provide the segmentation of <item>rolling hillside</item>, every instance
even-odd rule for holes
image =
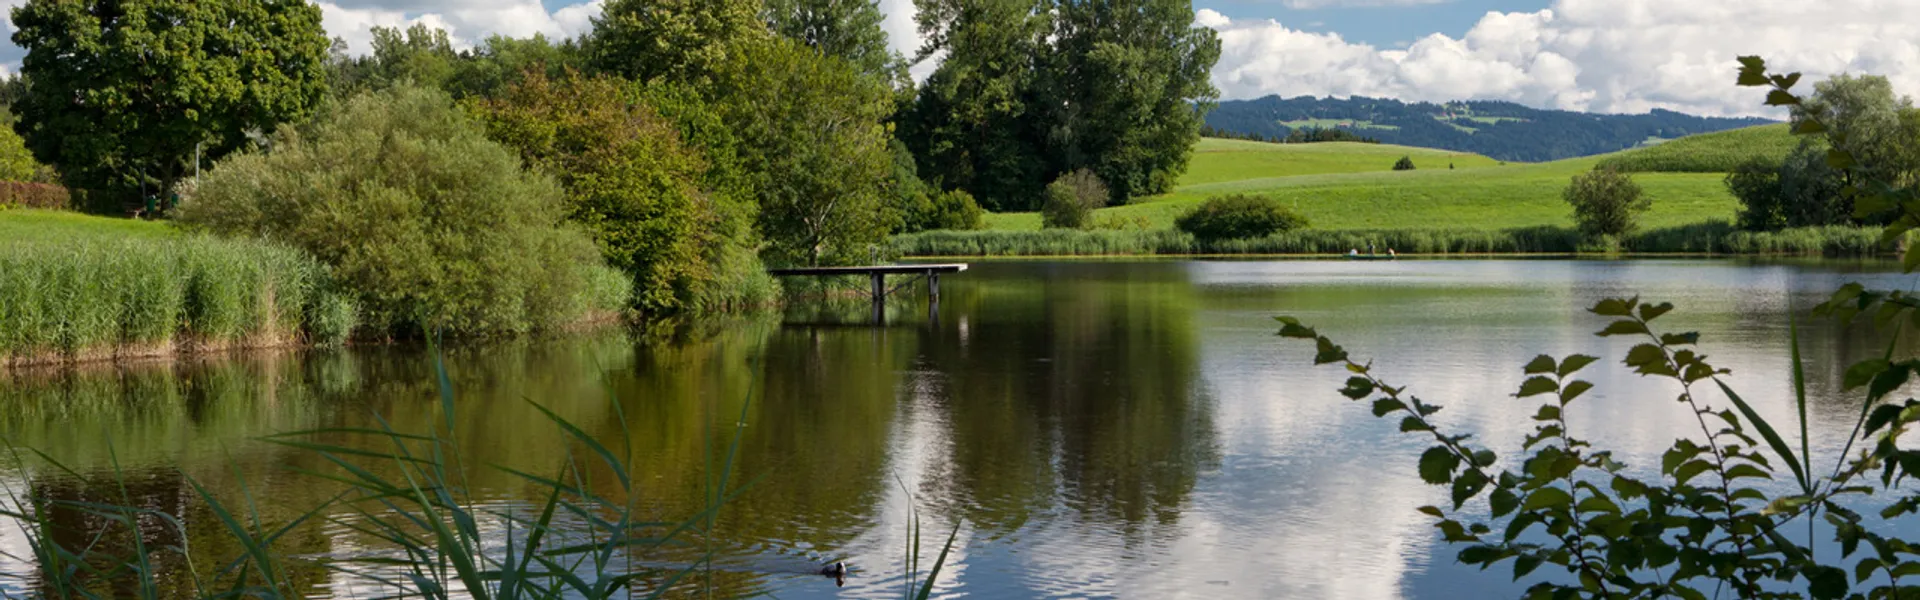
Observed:
[[[1705,118],[1657,109],[1645,115],[1611,115],[1535,109],[1507,102],[1405,103],[1397,100],[1356,97],[1345,99],[1303,97],[1287,99],[1273,96],[1252,100],[1221,101],[1207,116],[1207,125],[1225,131],[1280,139],[1296,128],[1341,128],[1388,143],[1475,153],[1507,161],[1548,161],[1613,152],[1687,136],[1770,123],[1761,119]]]
[[[1664,144],[1604,155],[1533,164],[1501,163],[1483,156],[1428,149],[1368,144],[1272,144],[1231,140],[1202,140],[1187,174],[1173,193],[1098,211],[1095,219],[1143,220],[1151,229],[1171,228],[1174,219],[1207,197],[1228,193],[1253,193],[1279,199],[1308,218],[1314,229],[1398,229],[1431,228],[1500,229],[1549,225],[1572,225],[1568,208],[1560,196],[1571,177],[1604,162],[1628,167],[1654,203],[1642,226],[1653,228],[1731,219],[1738,203],[1726,190],[1718,164],[1736,164],[1750,156],[1781,157],[1798,142],[1781,126],[1764,126],[1671,141]],[[990,214],[987,222],[990,229],[1028,230],[1041,228],[1038,213]],[[1419,169],[1406,172],[1390,171],[1393,160],[1410,155]]]

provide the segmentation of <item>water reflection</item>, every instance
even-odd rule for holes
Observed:
[[[907,299],[890,305],[886,327],[872,327],[864,302],[797,307],[786,314],[698,323],[641,334],[615,332],[451,350],[445,358],[458,399],[450,422],[480,498],[505,510],[531,501],[525,482],[492,466],[551,474],[579,449],[532,404],[544,406],[626,453],[642,518],[675,520],[698,512],[714,491],[732,451],[731,483],[751,482],[692,548],[635,555],[637,565],[670,568],[717,548],[721,567],[682,591],[723,597],[773,591],[782,597],[895,597],[904,584],[909,508],[919,508],[930,547],[956,524],[961,533],[939,591],[984,596],[1447,598],[1515,595],[1505,577],[1461,569],[1414,508],[1439,500],[1445,491],[1420,484],[1412,469],[1421,445],[1333,393],[1344,374],[1309,367],[1310,350],[1274,339],[1273,314],[1299,315],[1446,410],[1436,419],[1509,453],[1518,447],[1534,406],[1509,397],[1525,361],[1538,353],[1620,355],[1628,344],[1590,335],[1601,324],[1582,310],[1602,296],[1637,294],[1681,306],[1665,323],[1702,332],[1712,355],[1764,414],[1786,419],[1786,313],[1811,306],[1847,279],[1906,287],[1875,267],[1691,262],[1400,261],[1392,262],[990,262],[944,282],[937,316]],[[0,429],[88,476],[77,479],[43,467],[13,474],[10,490],[31,480],[46,499],[119,500],[116,463],[132,503],[186,518],[188,546],[196,569],[217,568],[241,550],[193,498],[189,477],[231,503],[255,499],[269,521],[282,522],[326,502],[336,490],[296,471],[329,468],[311,454],[249,440],[279,431],[376,426],[375,414],[403,432],[447,427],[427,355],[415,348],[368,347],[339,352],[276,353],[16,374],[0,381]],[[1695,433],[1669,390],[1618,369],[1598,369],[1599,388],[1567,415],[1580,433],[1646,469],[1673,438]],[[1836,392],[1843,365],[1885,348],[1869,331],[1816,321],[1802,330],[1815,397],[1815,453],[1831,461],[1858,404]],[[283,552],[314,557],[376,551],[372,542],[337,524],[303,528],[283,541]],[[314,595],[378,595],[385,590],[308,565],[295,573],[300,588]],[[845,588],[805,570],[839,557],[857,569]],[[183,558],[169,558],[167,585],[187,586]],[[77,529],[95,526],[85,514],[56,514],[54,520]],[[589,473],[601,494],[619,495],[610,473]],[[16,549],[20,535],[0,526],[0,547]]]

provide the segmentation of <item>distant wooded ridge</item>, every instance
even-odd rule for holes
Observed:
[[[1774,122],[1766,119],[1701,117],[1660,109],[1641,115],[1601,114],[1536,109],[1503,101],[1474,101],[1434,104],[1355,96],[1349,99],[1270,96],[1258,99],[1221,101],[1206,117],[1207,127],[1244,136],[1284,138],[1295,130],[1338,128],[1391,144],[1470,152],[1508,161],[1539,162],[1608,153],[1686,136],[1764,124]]]

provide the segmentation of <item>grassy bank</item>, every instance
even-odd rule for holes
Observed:
[[[1144,224],[1148,229],[1170,229],[1175,219],[1209,197],[1232,193],[1251,193],[1276,199],[1324,230],[1442,229],[1504,230],[1572,226],[1570,211],[1560,195],[1573,176],[1605,163],[1631,171],[1654,205],[1640,223],[1647,229],[1674,228],[1733,218],[1739,204],[1724,186],[1724,173],[1751,157],[1783,158],[1799,141],[1778,124],[1689,137],[1646,148],[1538,164],[1502,163],[1476,155],[1368,144],[1272,144],[1232,140],[1203,140],[1197,147],[1189,169],[1173,192],[1095,211],[1094,219]],[[987,229],[1014,231],[1041,229],[1039,213],[988,214],[984,222]],[[1416,171],[1391,171],[1392,162],[1403,155],[1414,159]]]
[[[1608,252],[1716,254],[1751,255],[1816,255],[1840,257],[1880,256],[1894,253],[1894,246],[1880,243],[1880,229],[1857,227],[1814,227],[1771,232],[1740,232],[1723,220],[1651,229],[1617,243],[1583,240],[1572,228],[1551,226],[1501,229],[1427,228],[1368,230],[1302,230],[1260,238],[1201,244],[1185,233],[1171,230],[1141,231],[1082,231],[1076,230],[932,232],[894,237],[889,248],[898,255],[908,257],[971,257],[1243,254],[1248,255],[1339,255],[1356,248],[1364,252],[1370,244],[1383,254],[1389,247],[1400,254],[1499,254]]]
[[[30,239],[0,247],[0,323],[0,363],[24,364],[149,355],[220,348],[272,346],[313,342],[332,343],[344,339],[355,324],[357,312],[351,302],[335,291],[321,265],[303,252],[270,243],[193,236],[159,235],[118,239],[96,236],[59,241]]]

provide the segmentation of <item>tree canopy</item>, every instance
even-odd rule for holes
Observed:
[[[264,132],[308,115],[326,92],[329,42],[322,32],[320,7],[302,0],[234,0],[214,3],[177,0],[32,0],[12,11],[13,41],[28,51],[21,64],[30,89],[14,108],[22,118],[16,126],[39,161],[57,167],[68,185],[107,193],[106,197],[123,199],[144,190],[161,193],[192,172],[196,146],[211,161],[242,147],[249,132]]]
[[[771,35],[760,15],[759,0],[609,0],[601,15],[593,19],[593,31],[584,46],[591,65],[598,70],[643,82],[659,80],[704,84],[730,63],[741,60],[740,53]]]
[[[824,53],[844,59],[862,73],[892,80],[902,79],[905,75],[903,59],[889,48],[887,34],[881,26],[884,16],[875,0],[765,0],[765,17],[773,32],[793,39]]]

